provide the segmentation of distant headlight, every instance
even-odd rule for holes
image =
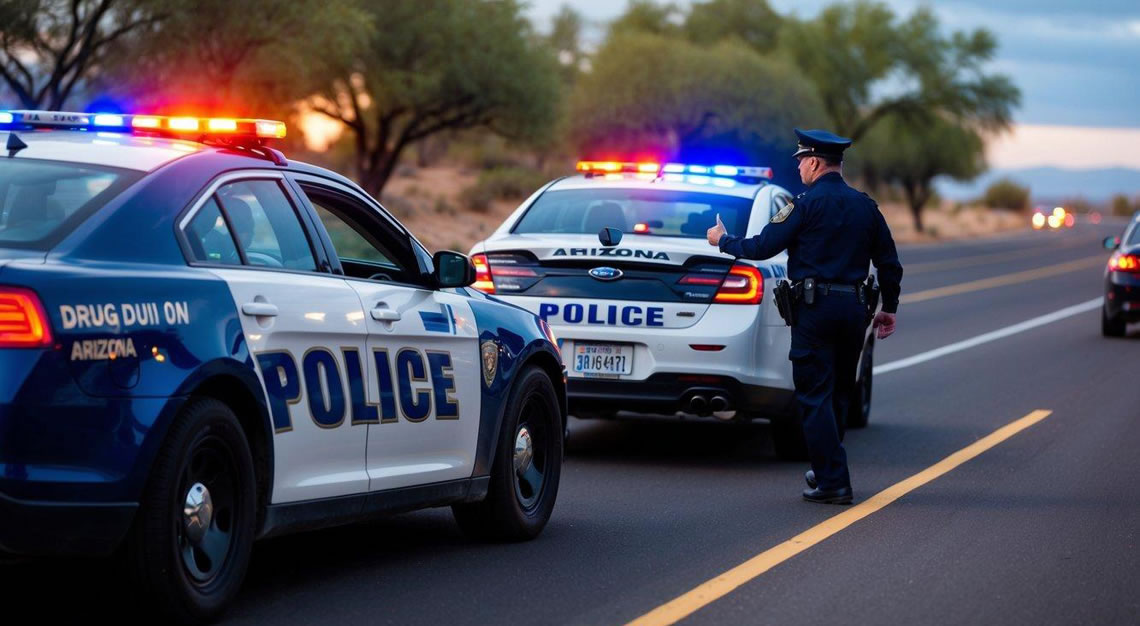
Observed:
[[[1044,227],[1046,220],[1045,216],[1041,213],[1034,213],[1031,221],[1034,229],[1040,229]]]

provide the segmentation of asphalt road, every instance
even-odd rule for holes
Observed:
[[[876,376],[871,426],[846,438],[857,504],[1039,408],[1051,411],[1047,418],[743,584],[717,601],[692,605],[689,623],[867,624],[1140,624],[1140,390],[1136,373],[1140,331],[1121,341],[1102,338],[1096,309],[938,358]],[[801,502],[803,464],[775,460],[767,426],[654,420],[591,422],[574,420],[555,516],[539,540],[519,545],[484,545],[467,542],[444,509],[394,516],[377,522],[259,542],[244,590],[225,624],[390,624],[424,623],[611,624],[628,622],[848,509]],[[876,364],[885,364],[1028,320],[1102,296],[1103,236],[1120,233],[1120,224],[1082,225],[1062,233],[1023,233],[999,239],[902,249],[905,298],[896,335],[878,345]],[[39,621],[141,617],[117,600],[126,581],[100,561],[15,564],[0,568],[6,606],[33,609]]]

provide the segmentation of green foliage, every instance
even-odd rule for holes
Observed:
[[[899,20],[886,4],[864,0],[850,4],[835,4],[823,10],[814,20],[786,20],[780,48],[795,61],[818,90],[836,132],[858,140],[881,119],[891,115],[903,116],[917,124],[931,122],[935,116],[953,117],[960,122],[988,130],[1005,129],[1011,121],[1011,109],[1019,103],[1020,93],[1007,76],[983,71],[997,47],[993,35],[983,29],[944,36],[931,8],[919,8],[905,20]],[[887,82],[902,89],[881,89]]]
[[[672,3],[666,3],[660,4],[653,0],[629,0],[626,11],[610,24],[610,36],[625,33],[642,33],[673,37],[681,33],[680,23],[682,15],[677,5]]]
[[[366,44],[345,63],[331,63],[324,72],[323,101],[316,103],[316,109],[344,123],[354,136],[357,149],[359,183],[374,195],[382,189],[403,150],[412,143],[445,130],[484,127],[518,140],[538,140],[552,129],[560,87],[556,61],[550,50],[534,38],[516,0],[389,0],[382,3],[362,3],[376,25]]]
[[[766,53],[776,49],[783,18],[769,6],[766,0],[710,0],[693,4],[682,27],[685,35],[692,42],[703,45],[711,45],[726,39],[735,38],[759,52]]]
[[[1008,178],[1003,178],[989,185],[983,195],[982,201],[985,206],[992,208],[1000,208],[1021,210],[1029,208],[1030,198],[1030,188],[1020,185]]]
[[[915,220],[917,230],[922,231],[921,211],[934,199],[933,178],[945,175],[958,180],[970,180],[985,170],[983,141],[976,131],[947,119],[937,118],[918,126],[899,116],[892,116],[879,123],[851,152],[850,169],[861,174],[872,186],[880,182],[901,188]]]
[[[824,119],[823,108],[811,88],[799,80],[793,67],[777,59],[763,57],[740,42],[730,41],[705,48],[684,41],[646,33],[628,32],[613,35],[597,55],[592,74],[582,77],[571,100],[570,133],[581,156],[652,154],[670,156],[709,144],[730,145],[743,155],[769,155],[773,149],[789,155],[794,147],[793,125],[817,125]]]
[[[1118,194],[1113,196],[1110,206],[1111,206],[1111,214],[1117,216],[1122,216],[1126,217],[1131,215],[1134,210],[1127,196],[1123,194]],[[1140,210],[1140,202],[1138,202],[1138,210]]]
[[[357,0],[259,0],[255,2],[234,2],[230,0],[150,0],[146,3],[164,16],[163,21],[150,28],[136,30],[130,40],[131,53],[123,55],[108,65],[101,82],[107,91],[128,96],[137,108],[156,112],[212,114],[257,117],[279,117],[291,112],[295,102],[317,90],[329,64],[345,61],[373,30],[373,18],[359,7]]]

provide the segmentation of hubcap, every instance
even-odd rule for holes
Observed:
[[[533,459],[534,452],[532,439],[529,431],[526,426],[521,426],[517,433],[514,448],[514,466],[516,473],[520,476],[524,475],[531,466]]]
[[[209,491],[206,486],[201,483],[194,483],[186,495],[183,511],[183,518],[187,536],[193,544],[200,544],[213,520],[214,512],[212,499]]]

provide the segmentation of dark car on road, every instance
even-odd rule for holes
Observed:
[[[1124,337],[1127,323],[1140,321],[1140,213],[1132,218],[1122,237],[1109,237],[1104,240],[1105,247],[1114,251],[1108,262],[1105,273],[1105,297],[1102,315],[1102,335],[1109,337]]]

